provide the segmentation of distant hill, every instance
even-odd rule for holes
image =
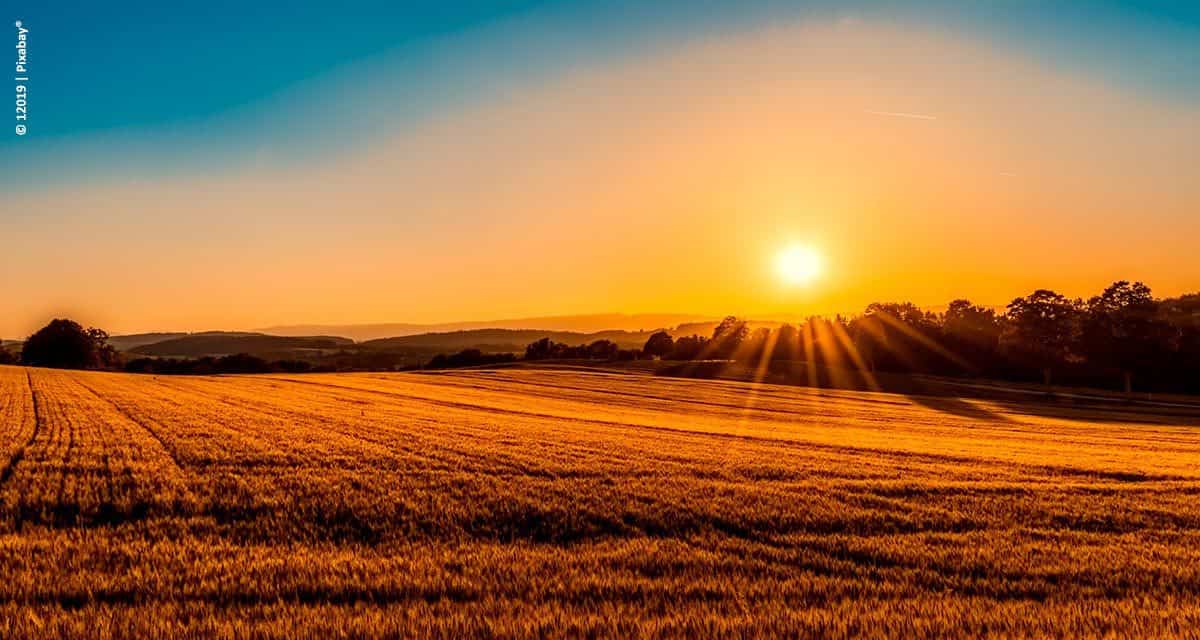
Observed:
[[[409,358],[425,359],[439,353],[450,354],[468,348],[493,353],[522,353],[528,344],[545,337],[573,346],[607,338],[623,349],[641,348],[653,332],[664,328],[676,338],[693,335],[711,336],[718,323],[716,319],[686,314],[596,314],[576,316],[554,316],[494,321],[457,322],[443,325],[406,323],[343,325],[297,325],[273,327],[257,332],[144,333],[110,337],[109,342],[119,350],[135,355],[163,357],[195,357],[244,353],[270,358],[301,358],[316,361],[349,354],[391,354]],[[751,329],[777,327],[781,322],[768,320],[748,320]],[[597,329],[561,329],[562,326],[601,327]]]
[[[178,338],[184,337],[190,334],[180,332],[158,332],[154,333],[147,333],[111,336],[107,340],[108,344],[119,351],[127,351],[141,346]]]
[[[612,330],[617,331],[639,332],[664,327],[673,327],[682,323],[711,320],[710,317],[691,314],[599,314],[564,316],[550,316],[488,321],[471,321],[434,324],[400,323],[334,325],[297,325],[277,326],[260,329],[262,333],[285,336],[338,335],[361,341],[435,333],[446,333],[482,329],[535,330],[580,333],[593,333]]]
[[[128,351],[138,347],[191,336],[210,336],[243,337],[264,335],[257,332],[235,331],[204,331],[202,332],[157,332],[109,336],[107,342],[119,351]]]
[[[244,353],[273,357],[287,357],[306,352],[310,353],[343,348],[353,346],[354,342],[347,338],[331,336],[306,336],[302,337],[276,336],[254,333],[237,333],[211,332],[186,335],[149,344],[145,344],[129,349],[131,354],[162,357],[194,357],[226,355]]]
[[[472,349],[495,353],[509,352],[522,353],[528,344],[545,337],[574,346],[604,339],[611,340],[623,349],[641,348],[653,332],[664,328],[675,337],[698,335],[711,336],[718,320],[683,314],[598,314],[583,316],[559,316],[483,322],[462,322],[437,325],[402,323],[352,325],[298,325],[275,327],[258,332],[213,331],[192,333],[162,332],[110,336],[109,343],[119,350],[135,355],[163,357],[195,357],[244,353],[277,358],[310,358],[328,354],[329,350],[400,354],[423,357]],[[750,329],[778,327],[778,321],[749,320]],[[594,330],[559,329],[555,325],[602,327]]]
[[[604,339],[612,341],[622,348],[642,348],[652,331],[603,331],[591,333],[523,329],[476,329],[452,332],[426,333],[418,335],[395,337],[367,341],[359,344],[363,349],[406,352],[450,352],[473,348],[488,352],[507,352],[522,353],[528,344],[544,338],[574,346]]]

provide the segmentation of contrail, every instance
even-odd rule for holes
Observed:
[[[870,110],[864,110],[865,113],[883,116],[927,120],[937,120],[936,116],[927,115],[902,112],[878,111]]]

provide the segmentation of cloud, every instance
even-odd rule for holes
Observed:
[[[886,111],[864,110],[865,113],[882,116],[903,118],[925,120],[937,120],[936,116],[921,114],[902,112]]]

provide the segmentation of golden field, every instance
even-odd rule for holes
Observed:
[[[562,369],[467,370],[440,374],[343,374],[171,377],[0,367],[0,637],[734,637],[1191,636],[1200,625],[1200,420],[1183,415],[1141,413],[1130,407],[1095,408],[835,391]]]

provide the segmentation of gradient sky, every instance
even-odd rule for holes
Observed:
[[[0,284],[5,290],[0,336],[21,337],[62,313],[115,332],[249,328],[276,324],[454,320],[600,312],[667,311],[781,317],[862,309],[870,301],[903,299],[936,306],[958,296],[996,305],[1041,286],[1084,297],[1117,278],[1142,279],[1161,296],[1200,290],[1200,4],[1193,2],[535,2],[244,3],[92,3],[5,10],[29,28],[30,133],[0,132]],[[792,241],[815,246],[825,257],[824,277],[806,287],[783,286],[771,271],[772,256]]]

